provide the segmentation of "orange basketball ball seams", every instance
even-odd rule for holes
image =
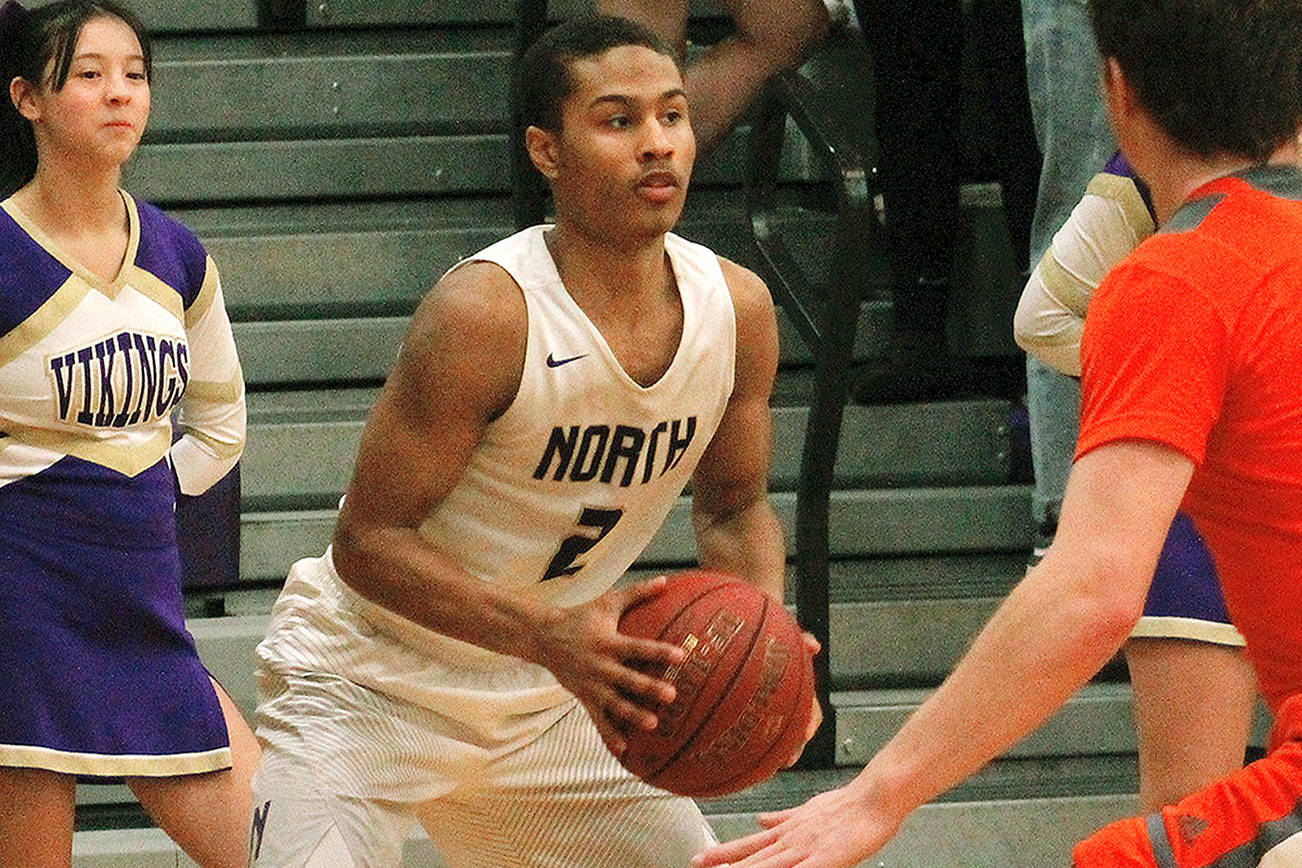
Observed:
[[[669,642],[687,650],[687,660],[663,674],[678,690],[674,703],[656,709],[660,722],[655,730],[626,733],[628,747],[620,762],[651,785],[683,795],[703,797],[732,793],[773,776],[803,743],[814,693],[812,661],[797,623],[781,605],[751,584],[723,572],[699,569],[672,575],[662,593],[628,608],[621,617],[618,629],[626,634]]]

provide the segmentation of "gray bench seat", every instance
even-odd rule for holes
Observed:
[[[830,545],[834,557],[980,551],[1024,552],[1030,549],[1030,489],[1024,486],[1007,485],[957,488],[916,488],[834,491],[831,502]],[[280,581],[296,558],[320,554],[330,540],[336,517],[335,509],[243,513],[241,520],[240,577],[247,580]],[[641,561],[653,565],[687,564],[696,560],[695,545],[690,520],[690,502],[685,496],[671,511],[664,526],[645,550]],[[771,497],[790,547],[795,510],[795,495],[780,491]]]
[[[1008,405],[998,401],[972,401],[918,405],[847,408],[838,457],[837,487],[967,484],[997,485],[1008,480]],[[260,421],[256,401],[246,449],[242,462],[242,488],[245,510],[331,507],[348,484],[361,435],[364,413],[344,419],[312,414],[315,418],[294,420],[281,408],[272,421]],[[797,480],[809,409],[797,406],[779,406],[773,410],[775,446],[770,479],[771,490],[793,490]],[[933,442],[933,449],[918,449],[918,442]]]

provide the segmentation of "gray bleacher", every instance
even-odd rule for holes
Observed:
[[[249,715],[253,710],[251,655],[277,587],[293,559],[319,553],[327,542],[367,409],[391,364],[414,304],[444,268],[513,229],[506,88],[513,41],[514,0],[252,0],[137,0],[136,7],[156,29],[154,113],[147,141],[128,173],[127,187],[181,217],[200,234],[219,266],[250,391],[250,431],[242,472],[240,588],[193,592],[191,626],[205,660]],[[740,834],[756,811],[792,803],[849,776],[942,678],[988,614],[1021,574],[1031,537],[1028,488],[1010,481],[1010,407],[1007,399],[976,399],[927,405],[846,409],[830,509],[832,671],[836,768],[788,772],[748,793],[706,803],[720,835]],[[1128,688],[1111,668],[1048,726],[938,805],[925,808],[881,858],[883,865],[1019,867],[1063,863],[1071,840],[1134,807],[1135,777]],[[1011,355],[1008,321],[1018,288],[994,186],[968,187],[960,280],[966,290],[950,336],[960,356]],[[176,850],[133,809],[124,787],[82,787],[74,863],[83,868],[177,864]],[[747,133],[743,128],[698,173],[681,232],[745,264],[757,264],[741,188]],[[809,413],[811,351],[782,314],[783,362],[774,412],[777,437],[772,497],[792,545],[801,450]],[[794,126],[787,127],[781,177],[802,260],[815,276],[826,275],[831,216],[824,210],[828,177]],[[691,564],[695,554],[684,500],[637,566],[647,572]],[[877,352],[890,306],[871,288],[857,322],[856,356]],[[439,865],[419,832],[410,841],[408,865]],[[576,1],[551,5],[562,17],[584,7]]]

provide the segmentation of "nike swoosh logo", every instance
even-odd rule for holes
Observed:
[[[553,355],[549,353],[546,363],[549,368],[555,368],[576,360],[586,357],[587,353],[561,359],[555,359]]]

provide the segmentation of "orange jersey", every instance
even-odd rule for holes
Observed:
[[[1078,868],[1282,868],[1302,864],[1302,697],[1296,697],[1281,708],[1278,726],[1279,746],[1266,757],[1225,778],[1146,817],[1127,818],[1107,826],[1075,847],[1073,864]]]
[[[1078,458],[1098,446],[1118,440],[1150,440],[1170,445],[1197,465],[1182,507],[1192,516],[1212,552],[1232,618],[1246,639],[1248,650],[1272,710],[1302,688],[1302,428],[1302,171],[1273,165],[1218,179],[1198,189],[1172,221],[1108,274],[1090,307],[1083,342],[1083,406]]]

